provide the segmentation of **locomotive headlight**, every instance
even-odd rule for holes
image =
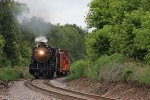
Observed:
[[[46,53],[42,50],[40,50],[39,53],[40,55],[44,55]]]

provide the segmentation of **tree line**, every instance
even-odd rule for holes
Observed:
[[[86,47],[86,51],[88,55],[88,56],[91,60],[95,60],[103,55],[111,55],[115,53],[123,54],[124,55],[129,58],[133,58],[134,60],[148,62],[146,63],[150,63],[150,5],[150,1],[148,0],[93,0],[89,5],[90,9],[86,19],[89,28],[94,28],[95,30],[91,33],[86,36],[86,43],[85,41]]]
[[[58,25],[60,24],[55,25],[46,22],[42,19],[38,17],[33,17],[29,19],[25,19],[19,22],[17,16],[21,16],[20,15],[23,9],[26,5],[12,0],[1,0],[0,3],[0,66],[7,66],[24,65],[28,65],[31,54],[32,49],[35,44],[34,40],[36,36],[42,35],[46,36],[49,44],[55,47],[69,50],[71,57],[72,61],[76,61],[76,60],[85,58],[85,55],[89,59],[93,61],[99,58],[104,55],[111,55],[115,53],[122,54],[129,58],[133,58],[134,60],[147,62],[148,64],[150,61],[150,20],[150,8],[149,4],[150,4],[149,0],[93,0],[89,5],[89,11],[86,20],[89,28],[94,28],[94,30],[89,33],[80,27],[74,24],[74,25],[67,24],[65,25]]]
[[[27,5],[17,2],[13,0],[1,0],[0,3],[0,67],[9,66],[28,65],[30,61],[31,52],[34,45],[35,45],[35,41],[34,40],[37,36],[42,35],[46,36],[49,44],[55,47],[69,50],[72,61],[76,61],[75,60],[84,58],[85,54],[84,41],[84,36],[85,36],[87,32],[85,30],[78,26],[74,24],[75,25],[66,24],[68,25],[58,25],[60,24],[55,25],[46,22],[42,19],[36,16],[29,19],[25,19],[20,22],[19,21],[17,17],[21,15],[21,13],[23,9],[21,8]],[[38,29],[40,26],[39,25],[38,27],[39,22],[42,27],[39,31]]]

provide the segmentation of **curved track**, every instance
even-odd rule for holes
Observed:
[[[76,91],[71,90],[58,87],[55,86],[50,83],[49,80],[44,80],[43,82],[44,84],[54,88],[56,89],[60,89],[59,90],[63,91],[74,94],[81,96],[83,96],[87,97],[91,100],[91,99],[96,100],[114,100],[116,99],[112,99],[103,97],[96,95],[85,93],[83,93]]]
[[[95,95],[88,94],[82,93],[79,92],[66,89],[54,86],[48,82],[50,81],[48,80],[29,80],[25,82],[25,86],[26,86],[31,89],[35,91],[37,91],[53,97],[65,100],[113,100],[115,99],[111,99],[102,97]]]

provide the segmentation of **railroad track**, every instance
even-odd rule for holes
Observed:
[[[25,86],[26,86],[30,89],[35,90],[33,91],[37,91],[41,93],[45,94],[49,96],[53,96],[52,97],[61,99],[66,100],[115,100],[113,99],[112,99],[101,97],[97,95],[93,95],[79,92],[66,89],[58,87],[55,86],[50,83],[49,84],[49,80],[29,80],[25,82]]]

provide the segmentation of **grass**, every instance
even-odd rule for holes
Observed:
[[[150,86],[150,65],[145,64],[131,60],[128,59],[122,55],[118,54],[116,54],[109,56],[105,55],[101,57],[97,60],[95,62],[85,61],[87,60],[82,60],[78,61],[73,64],[72,63],[71,69],[71,73],[68,79],[77,79],[81,77],[86,77],[97,80],[103,80],[109,82],[115,82],[119,81],[126,82],[137,82],[140,84],[149,84]]]
[[[115,55],[109,56],[105,55],[100,58],[94,62],[93,62],[92,66],[86,68],[88,69],[87,72],[86,76],[90,78],[98,80],[103,80],[101,79],[108,81],[115,81],[113,80],[117,79],[118,75],[120,74],[120,70],[123,68],[120,66],[122,62],[123,62],[127,59],[125,57],[119,54],[113,54]]]
[[[25,78],[25,79],[32,78],[32,76],[28,73],[27,68],[28,67],[18,67],[10,68],[12,67],[7,67],[5,68],[0,68],[0,80],[5,81],[13,81]]]
[[[23,74],[23,78],[26,79],[30,79],[34,77],[30,74],[28,69],[30,68],[25,66],[24,66],[22,67],[18,67],[18,71],[19,69]]]
[[[9,68],[3,68],[5,69],[1,69],[0,74],[0,80],[6,81],[19,80],[21,78],[23,78],[23,73],[20,71],[15,69]]]
[[[145,84],[150,85],[150,68],[143,68],[145,69],[141,68],[142,69],[138,70],[143,72],[137,73],[136,77],[136,81],[137,81],[141,84]]]

